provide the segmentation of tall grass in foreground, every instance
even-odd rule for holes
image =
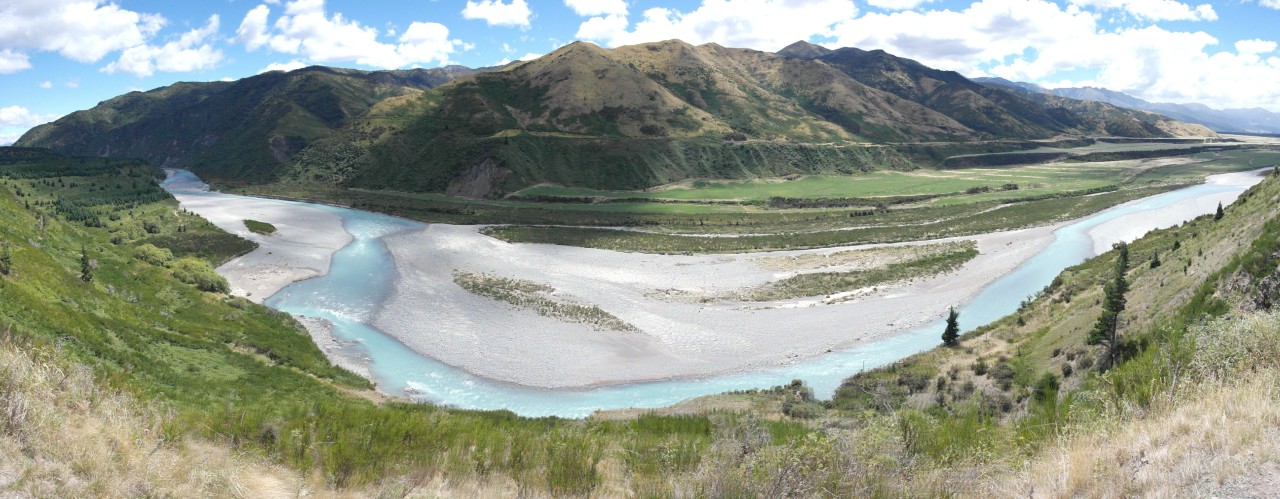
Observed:
[[[1280,311],[1218,319],[1189,329],[1183,355],[1163,355],[1155,362],[1161,370],[1178,373],[1176,379],[1151,384],[1161,389],[1146,405],[1124,404],[1125,409],[1100,414],[1100,418],[1069,429],[1063,439],[1047,447],[1015,473],[998,477],[969,491],[979,495],[1033,495],[1039,497],[1124,496],[1174,497],[1179,496],[1263,496],[1276,493],[1266,474],[1280,466],[1280,370]]]
[[[209,496],[254,497],[295,495],[304,485],[294,473],[234,454],[226,448],[184,440],[171,425],[171,413],[158,407],[145,405],[127,393],[106,388],[94,380],[93,371],[85,365],[66,362],[62,354],[5,339],[0,342],[0,494],[36,497],[160,497]]]

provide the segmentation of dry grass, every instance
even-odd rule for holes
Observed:
[[[976,495],[1055,497],[1094,497],[1269,496],[1280,490],[1280,349],[1280,312],[1220,320],[1193,329],[1191,335],[1196,341],[1196,351],[1185,371],[1187,381],[1145,411],[1136,411],[1069,432],[1067,438],[1037,455],[1018,471],[978,485],[970,492]]]
[[[418,477],[389,477],[375,488],[334,490],[317,477],[301,477],[296,471],[268,463],[259,457],[237,453],[217,443],[170,437],[164,428],[172,422],[171,414],[157,407],[147,406],[131,395],[103,387],[87,366],[66,362],[58,352],[45,352],[11,341],[0,341],[0,497],[233,497],[256,498],[293,497],[510,497],[518,493],[530,497],[530,491],[520,491],[514,481],[493,477],[483,480],[447,480],[437,475]]]
[[[290,472],[209,444],[170,440],[163,428],[170,416],[160,409],[144,406],[128,394],[104,388],[95,381],[89,367],[57,361],[56,355],[27,352],[10,341],[0,345],[0,457],[0,495],[22,497],[89,497],[196,496],[270,497],[296,496],[306,485]]]
[[[1266,494],[1280,490],[1280,481],[1261,475],[1260,470],[1275,470],[1280,461],[1280,379],[1274,371],[1250,375],[1236,384],[1206,384],[1183,396],[1181,401],[1171,406],[1155,409],[1145,417],[1066,441],[1043,452],[1021,470],[980,485],[971,492],[975,495],[1052,497],[1168,497],[1222,495],[1232,496]]]

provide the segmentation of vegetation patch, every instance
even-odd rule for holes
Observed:
[[[869,224],[841,229],[732,236],[701,236],[599,228],[554,226],[497,226],[485,228],[483,233],[509,242],[555,244],[632,252],[668,254],[735,253],[829,247],[860,244],[900,242],[944,238],[1041,225],[1078,218],[1130,200],[1166,192],[1177,186],[1167,185],[1116,191],[1081,197],[1056,197],[1018,203],[971,204],[965,206],[893,211],[876,219],[881,224]],[[889,219],[900,223],[891,225]]]
[[[251,232],[262,235],[269,235],[274,234],[277,230],[275,226],[269,223],[247,219],[243,221],[245,225]]]
[[[639,332],[639,329],[594,305],[585,305],[557,299],[551,296],[556,290],[549,286],[525,280],[507,278],[457,271],[453,275],[454,282],[464,289],[472,293],[508,303],[522,309],[535,311],[540,315],[568,322],[584,323],[597,330],[606,331]]]
[[[804,297],[827,295],[912,279],[929,277],[955,270],[978,255],[975,241],[965,241],[932,246],[902,260],[866,269],[838,272],[803,273],[753,289],[738,293],[735,298],[751,301],[773,301]],[[836,258],[847,258],[847,255],[837,254]]]

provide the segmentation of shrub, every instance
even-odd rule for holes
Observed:
[[[135,248],[135,257],[150,264],[163,267],[167,267],[173,260],[174,256],[169,249],[157,247],[151,244],[145,244]]]
[[[1236,317],[1221,318],[1190,328],[1189,335],[1195,343],[1195,352],[1191,366],[1200,376],[1221,381],[1229,381],[1235,372],[1247,369],[1273,369],[1280,364],[1280,311]]]
[[[227,293],[230,289],[227,280],[216,273],[212,267],[205,261],[191,257],[186,257],[173,262],[171,266],[174,277],[185,283],[195,285],[199,290],[210,292]]]

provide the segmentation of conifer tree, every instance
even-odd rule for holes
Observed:
[[[1127,244],[1122,242],[1115,245],[1118,254],[1113,279],[1104,286],[1104,310],[1087,339],[1087,343],[1091,345],[1103,345],[1106,349],[1105,361],[1099,365],[1104,369],[1113,366],[1116,358],[1118,342],[1119,316],[1124,311],[1126,304],[1125,294],[1129,287],[1125,276],[1128,267],[1129,255]]]
[[[1224,216],[1224,211],[1222,203],[1220,202],[1217,207],[1214,217],[1214,220],[1221,220]]]
[[[12,271],[12,259],[10,246],[6,241],[0,249],[0,274],[5,275],[10,275]]]
[[[85,282],[91,282],[93,278],[92,273],[92,266],[87,254],[87,250],[82,245],[82,252],[80,260],[81,268],[81,274],[80,278]]]
[[[946,327],[942,335],[942,341],[946,346],[953,347],[958,345],[959,332],[958,319],[959,314],[955,311],[954,307],[951,307],[948,317]]]

